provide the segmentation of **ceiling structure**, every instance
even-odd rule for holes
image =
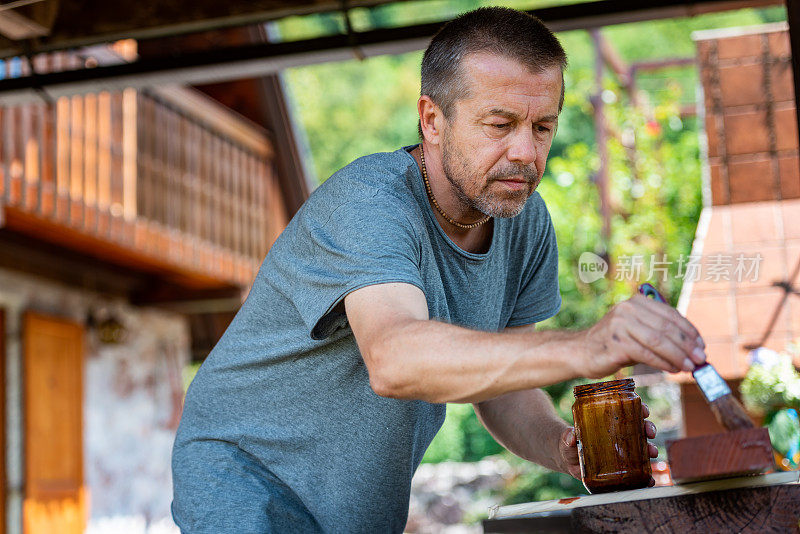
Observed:
[[[149,55],[130,63],[24,76],[0,81],[0,105],[15,105],[40,99],[43,91],[51,98],[100,90],[116,90],[126,87],[142,88],[168,84],[195,85],[264,76],[294,66],[386,54],[401,53],[424,48],[430,38],[445,20],[399,27],[354,31],[346,24],[349,31],[300,41],[251,43],[200,50],[165,49],[163,55]],[[134,38],[143,43],[150,39],[163,43],[165,38],[217,31],[226,28],[249,26],[292,15],[340,11],[346,15],[350,8],[390,3],[382,0],[341,1],[321,0],[228,0],[222,3],[217,0],[166,0],[146,3],[126,2],[110,4],[100,0],[65,1],[61,0],[17,0],[0,4],[0,58],[88,46],[124,38]],[[691,16],[715,11],[768,6],[783,3],[778,0],[705,0],[698,2],[686,0],[602,0],[547,7],[528,11],[543,19],[555,32],[646,20]],[[797,28],[792,19],[797,18],[797,0],[788,0],[789,24]],[[798,40],[793,30],[793,44]]]

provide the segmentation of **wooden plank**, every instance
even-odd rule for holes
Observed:
[[[703,480],[761,473],[775,468],[769,432],[766,428],[748,428],[724,433],[666,441],[666,447],[671,476],[674,481],[679,484]]]
[[[585,495],[571,498],[527,503],[490,508],[489,519],[498,519],[510,517],[522,517],[547,512],[555,512],[590,506],[605,505],[624,502],[656,499],[731,489],[767,486],[797,483],[800,472],[796,471],[770,473],[761,475],[700,482],[677,486],[668,486],[656,487],[594,495]]]
[[[67,534],[80,534],[85,528],[86,514],[83,484],[83,399],[82,390],[83,378],[84,332],[82,326],[72,322],[28,312],[24,315],[23,329],[24,370],[23,377],[25,476],[26,483],[23,510],[24,531],[29,534],[60,532]]]

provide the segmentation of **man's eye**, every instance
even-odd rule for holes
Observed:
[[[545,126],[538,125],[537,127],[536,125],[536,130],[542,133],[545,133],[550,131],[550,128],[549,128]]]
[[[491,126],[498,129],[505,129],[509,127],[510,125],[510,123],[492,123]]]

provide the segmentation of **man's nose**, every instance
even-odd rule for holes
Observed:
[[[528,128],[520,128],[513,138],[510,146],[508,150],[508,157],[509,161],[515,161],[527,165],[531,164],[535,161],[537,154],[537,150],[533,134]]]

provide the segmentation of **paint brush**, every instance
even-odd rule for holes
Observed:
[[[750,428],[755,426],[742,405],[733,395],[730,388],[711,364],[707,362],[697,366],[692,374],[716,419],[728,431]],[[650,283],[644,283],[638,287],[639,292],[646,296],[663,303],[668,304],[665,298]]]

